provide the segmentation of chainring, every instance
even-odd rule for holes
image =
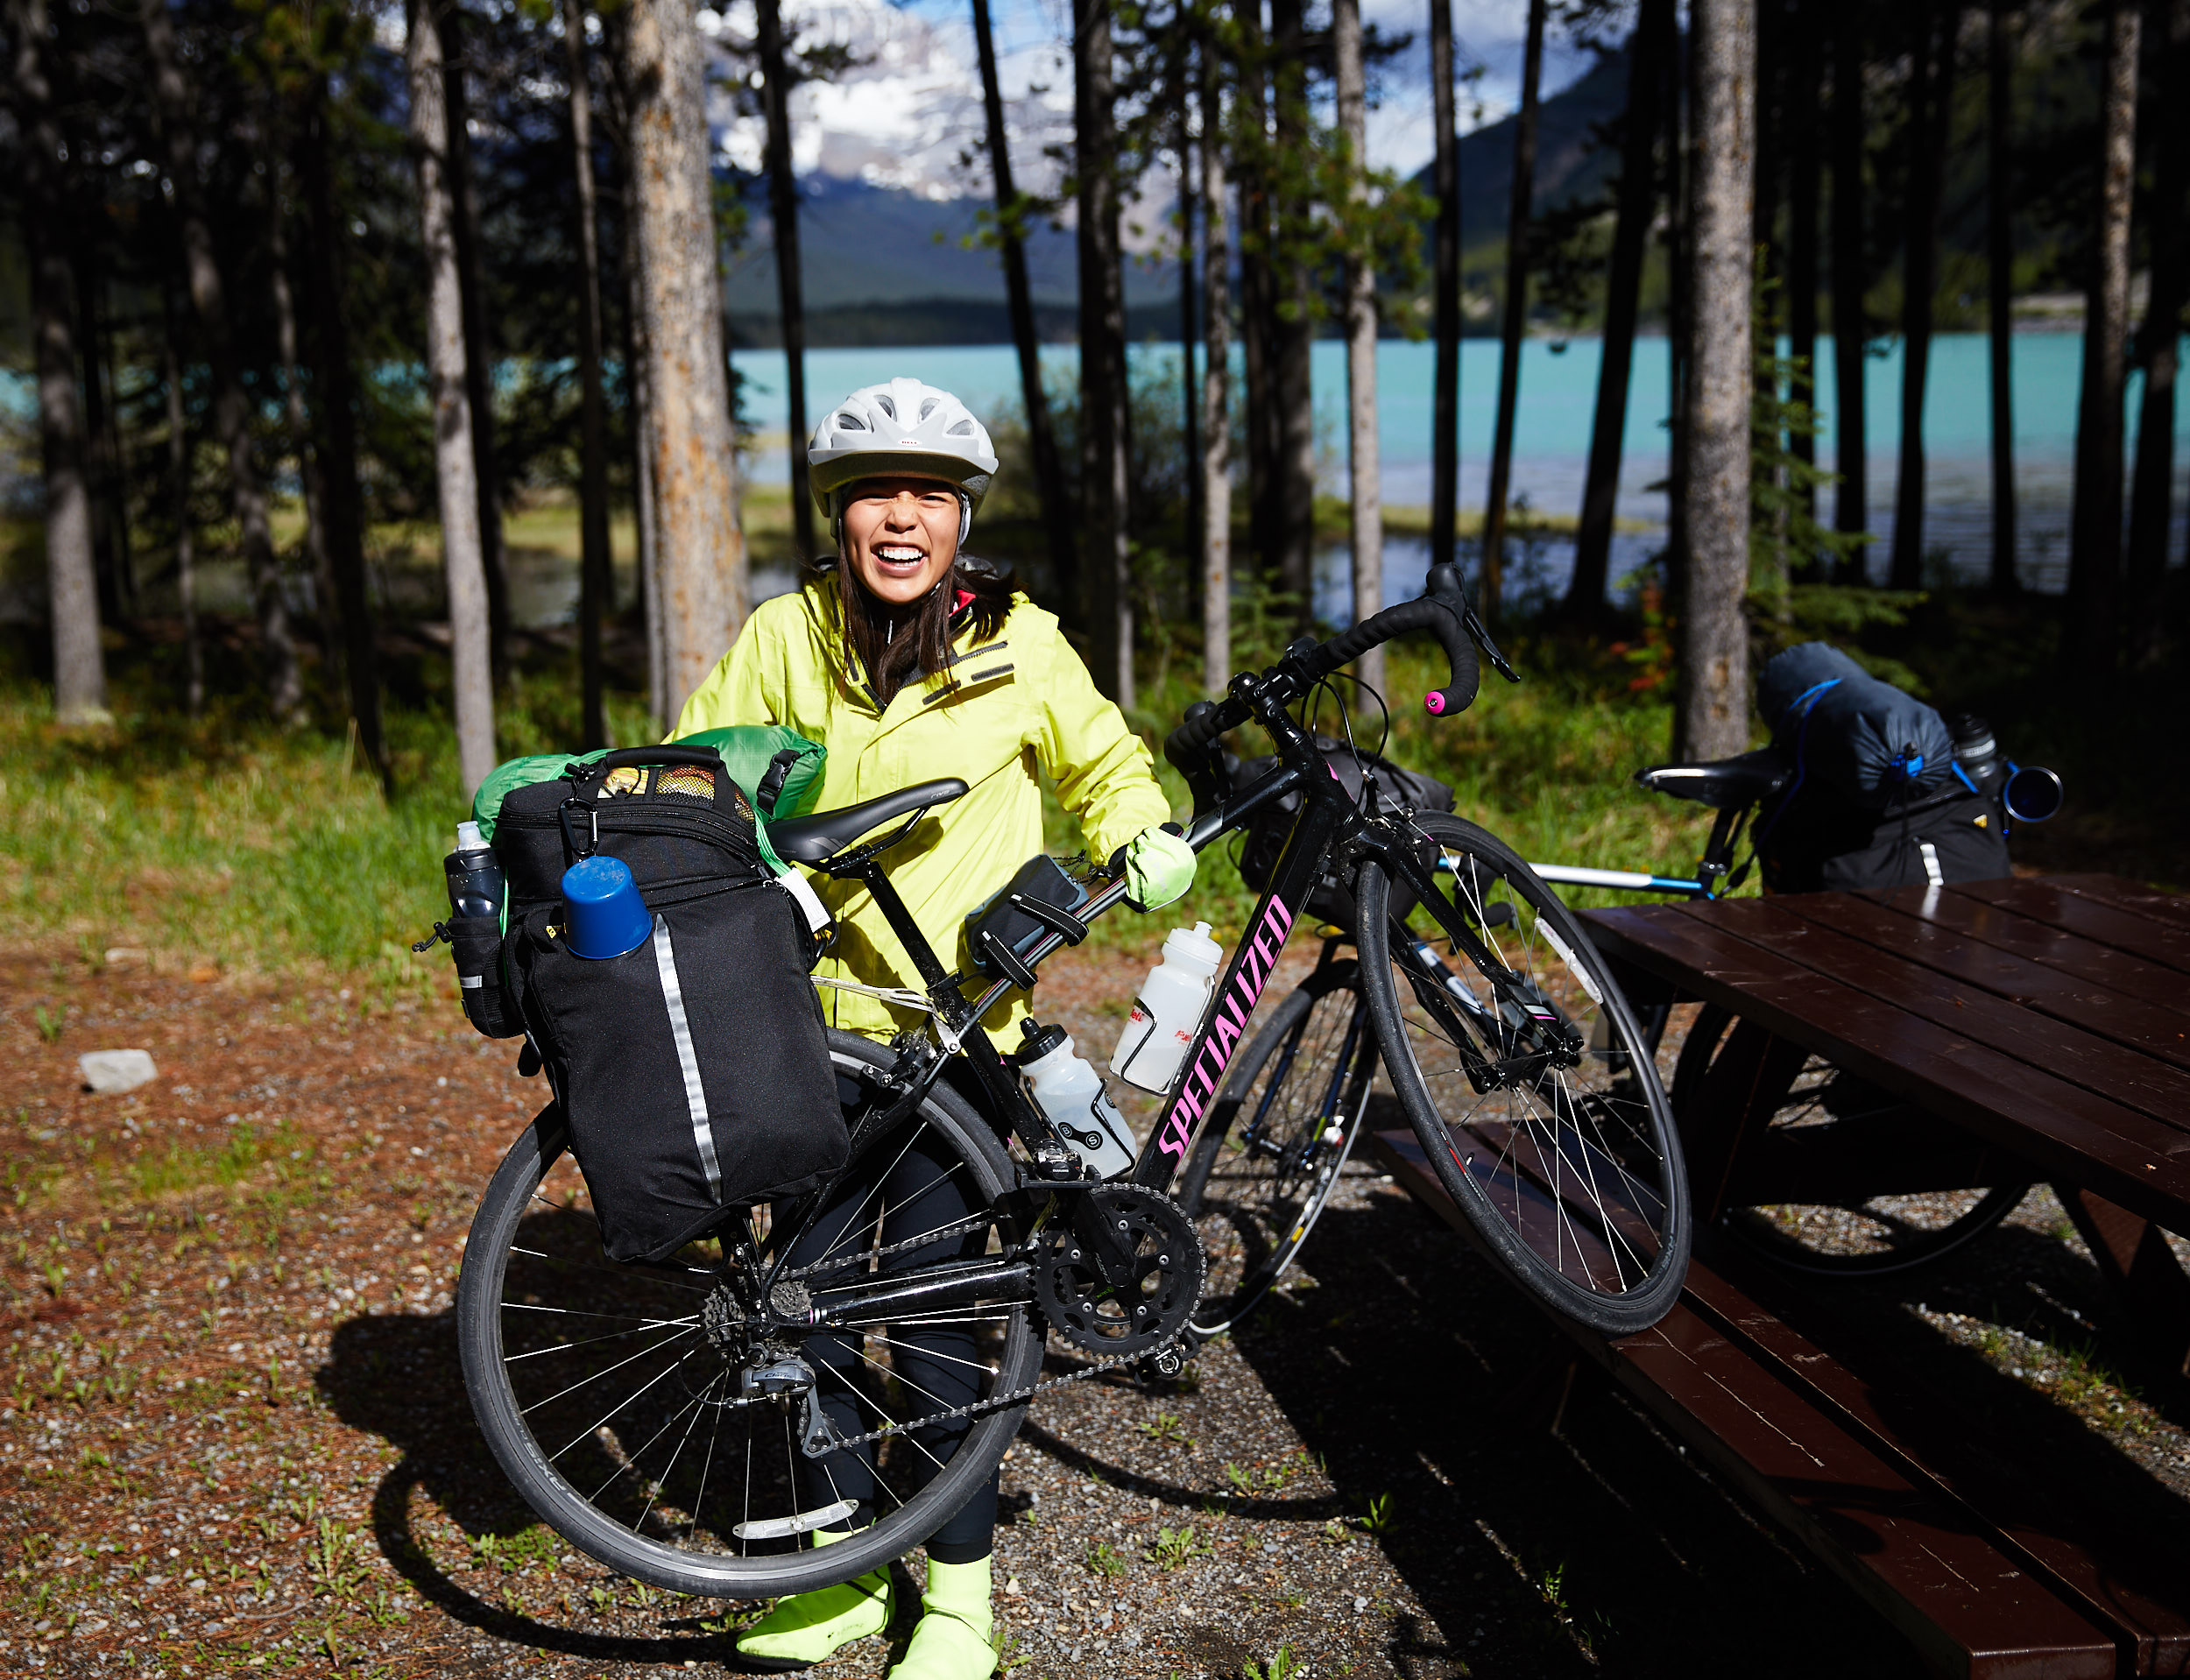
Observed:
[[[1130,1258],[1133,1281],[1123,1288],[1112,1285],[1092,1254],[1087,1254],[1069,1218],[1056,1218],[1033,1253],[1035,1295],[1050,1325],[1065,1342],[1092,1354],[1126,1358],[1165,1345],[1184,1326],[1199,1301],[1205,1267],[1199,1238],[1193,1225],[1172,1200],[1159,1191],[1131,1183],[1111,1183],[1081,1193]]]

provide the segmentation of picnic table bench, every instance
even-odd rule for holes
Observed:
[[[1696,1257],[1679,1305],[1651,1331],[1611,1340],[1561,1320],[1585,1352],[1902,1629],[1940,1673],[2045,1680],[2190,1672],[2190,1520],[2134,1521],[2102,1488],[2031,1463],[2031,1446],[1942,1405],[1817,1288],[1803,1287],[1713,1226],[1727,1208],[2049,1178],[2108,1281],[2123,1293],[2151,1343],[2179,1371],[2190,1347],[2190,1285],[2163,1232],[2190,1232],[2190,900],[2109,876],[2073,875],[1929,887],[1628,907],[1586,913],[1593,937],[1642,1000],[1698,999],[1728,1011],[1736,1021],[1679,1119],[1699,1215]],[[1764,1124],[1795,1066],[1815,1054],[1918,1110],[1907,1147],[1805,1150],[1767,1135]],[[1369,1147],[1397,1180],[1467,1235],[1409,1131],[1378,1131]]]

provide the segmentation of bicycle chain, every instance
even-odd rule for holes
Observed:
[[[1115,1367],[1145,1359],[1155,1360],[1176,1345],[1180,1337],[1176,1334],[1156,1348],[1096,1359],[1096,1362],[1064,1375],[1036,1382],[918,1420],[909,1424],[890,1423],[854,1436],[837,1436],[831,1429],[829,1451],[837,1451],[874,1443],[915,1428],[924,1428],[1009,1408],[1046,1390],[1085,1379]]]
[[[994,1215],[983,1214],[950,1225],[939,1227],[901,1241],[833,1259],[826,1258],[802,1267],[785,1269],[771,1274],[775,1281],[799,1281],[823,1272],[837,1270],[921,1248],[949,1239],[986,1229],[993,1223]]]

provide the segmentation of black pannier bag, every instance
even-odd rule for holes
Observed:
[[[2000,808],[1995,798],[1968,792],[1958,780],[1949,780],[1948,790],[1888,813],[1864,809],[1821,787],[1798,789],[1784,808],[1768,800],[1755,846],[1766,889],[1775,893],[1874,889],[2004,879],[2012,873]]]
[[[508,963],[526,1027],[544,1060],[611,1260],[661,1260],[745,1207],[809,1189],[844,1161],[848,1144],[798,906],[762,865],[752,807],[712,748],[672,745],[613,752],[557,778],[512,789],[504,799],[494,841],[511,893]],[[652,933],[621,957],[582,958],[562,939],[560,880],[569,865],[593,854],[624,861],[653,920]]]
[[[1260,810],[1247,827],[1238,867],[1246,886],[1258,893],[1267,888],[1301,806],[1296,792]],[[1451,813],[1455,803],[1452,788],[1436,779],[1397,765],[1365,750],[1359,755],[1375,773],[1382,800],[1422,812]],[[1296,913],[1350,928],[1355,923],[1356,907],[1352,893],[1342,886],[1335,867],[1321,878],[1303,907],[1289,907]],[[1315,745],[1349,796],[1359,804],[1364,794],[1364,780],[1353,750],[1344,742],[1318,735]],[[1280,759],[1269,756],[1240,762],[1231,777],[1233,792],[1239,794],[1280,767]],[[1390,895],[1390,914],[1402,917],[1414,905],[1413,894],[1403,882],[1394,881]]]

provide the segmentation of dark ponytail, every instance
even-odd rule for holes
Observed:
[[[980,560],[961,555],[936,587],[917,604],[894,604],[881,602],[859,583],[851,567],[839,559],[832,561],[836,591],[846,639],[865,669],[877,701],[886,709],[896,694],[916,673],[943,674],[949,687],[957,683],[950,664],[951,643],[959,630],[970,628],[976,644],[994,639],[1012,609],[1012,575]],[[974,597],[954,619],[952,608],[962,591]]]

